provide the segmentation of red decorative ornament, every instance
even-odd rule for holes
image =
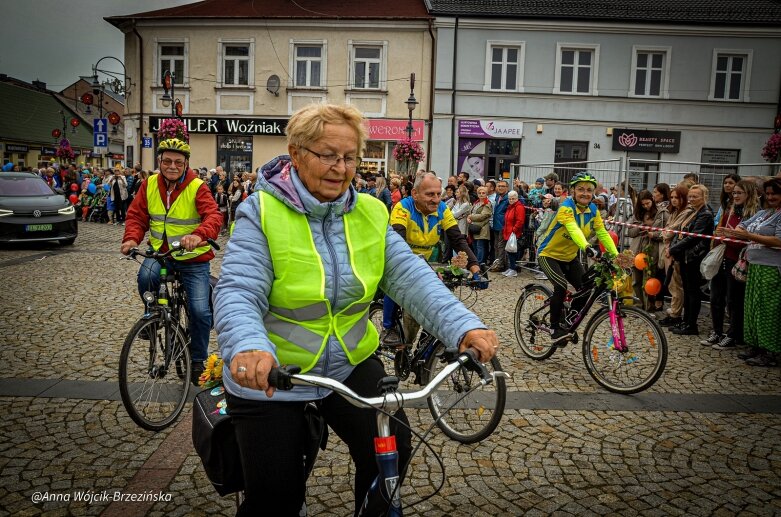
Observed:
[[[69,197],[69,201],[74,205],[75,205],[78,203],[79,199],[77,195],[75,194],[71,194]]]
[[[172,82],[172,77],[169,73],[164,76],[163,83],[164,89],[167,91],[171,90]]]
[[[107,117],[110,124],[115,125],[116,125],[120,122],[121,118],[119,114],[115,112],[110,112]]]
[[[79,119],[75,118],[76,117],[70,119],[70,125],[75,128],[76,126],[77,128],[80,124],[80,123]]]
[[[82,103],[89,106],[89,105],[93,105],[94,99],[94,98],[92,94],[87,92],[82,95],[80,99]]]
[[[176,116],[181,118],[183,113],[183,107],[182,103],[178,100],[176,100],[175,108]]]
[[[78,191],[78,185],[76,183],[72,183],[70,186],[70,190],[74,192]]]
[[[55,138],[59,138],[62,134],[61,130],[59,129],[53,129],[51,133],[52,137]]]

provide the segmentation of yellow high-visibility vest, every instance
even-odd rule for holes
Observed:
[[[325,294],[325,272],[322,260],[317,250],[307,217],[291,209],[273,196],[264,192],[256,192],[259,198],[261,227],[268,241],[275,276],[269,295],[269,311],[264,317],[264,323],[281,365],[298,365],[305,373],[314,366],[325,349],[329,336],[335,335],[352,365],[358,364],[374,353],[379,343],[377,330],[368,317],[369,306],[384,272],[385,260],[385,241],[388,224],[388,210],[382,202],[369,195],[359,194],[355,208],[343,216],[344,230],[352,272],[363,287],[362,297],[335,314]]]
[[[167,212],[158,185],[158,175],[153,175],[148,179],[147,190],[147,197],[148,211],[150,218],[150,242],[154,250],[158,251],[162,246],[164,236],[170,248],[175,241],[181,241],[182,237],[190,234],[200,226],[201,218],[197,210],[196,203],[197,191],[204,182],[197,178],[190,182],[175,200]],[[210,245],[195,248],[193,252],[180,257],[176,254],[171,256],[177,260],[189,260],[210,251]]]

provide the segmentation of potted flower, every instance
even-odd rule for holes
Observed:
[[[189,134],[186,125],[182,120],[175,118],[168,118],[161,121],[160,126],[157,133],[160,140],[170,139],[175,138],[183,141],[189,143]]]
[[[781,155],[781,133],[774,133],[767,141],[761,152],[761,156],[767,161],[773,163],[778,162]]]
[[[425,154],[421,145],[418,143],[410,139],[404,139],[397,142],[392,153],[397,163],[406,165],[406,170],[409,171],[413,169],[416,165],[418,163],[425,159]]]

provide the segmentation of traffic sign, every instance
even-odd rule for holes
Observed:
[[[93,143],[94,147],[99,148],[108,148],[108,123],[107,119],[103,118],[98,118],[93,120]]]

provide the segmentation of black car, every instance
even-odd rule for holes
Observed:
[[[0,242],[43,241],[57,240],[62,244],[73,244],[77,236],[77,225],[76,210],[62,194],[57,194],[38,176],[23,172],[0,172]]]

